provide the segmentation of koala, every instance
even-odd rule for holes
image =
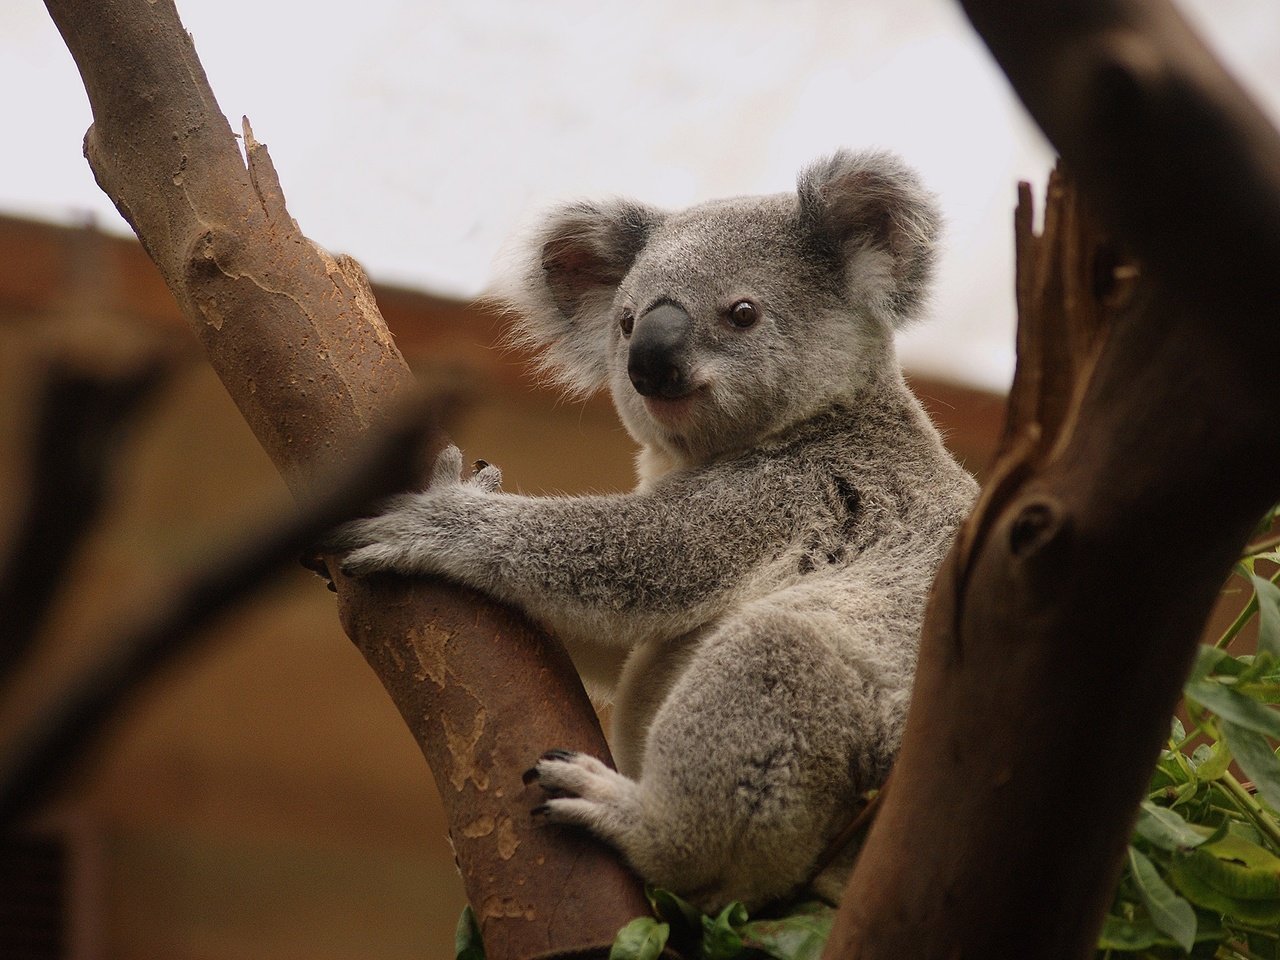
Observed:
[[[924,605],[935,571],[976,494],[975,481],[955,462],[903,379],[894,353],[893,332],[923,312],[934,262],[939,213],[915,174],[889,154],[840,152],[805,169],[794,193],[718,200],[673,213],[626,200],[561,205],[523,243],[503,299],[515,311],[518,339],[537,350],[542,370],[575,396],[608,387],[622,422],[639,445],[636,489],[620,496],[533,497],[501,492],[495,467],[463,482],[458,450],[446,450],[426,491],[395,498],[380,515],[348,524],[335,536],[344,571],[359,576],[384,572],[445,577],[518,607],[565,643],[590,691],[613,699],[611,743],[618,769],[588,755],[550,749],[529,773],[548,793],[534,813],[554,823],[580,825],[615,847],[644,878],[712,911],[738,899],[752,907],[808,889],[835,901],[853,855],[812,876],[825,850],[853,815],[859,794],[882,783],[898,748],[911,687]]]

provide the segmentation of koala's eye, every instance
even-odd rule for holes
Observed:
[[[619,319],[619,326],[624,337],[629,337],[633,331],[635,319],[632,311],[628,309],[623,311]]]
[[[754,325],[759,320],[759,311],[755,304],[748,300],[739,300],[729,309],[727,317],[732,325],[740,329],[745,329]]]

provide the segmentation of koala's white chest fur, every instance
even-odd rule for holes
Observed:
[[[526,243],[525,257],[505,295],[520,317],[517,338],[540,351],[542,368],[573,393],[609,388],[624,425],[641,445],[636,491],[623,495],[533,498],[496,492],[492,472],[475,484],[448,478],[345,531],[346,569],[444,575],[519,607],[565,641],[588,685],[614,694],[613,745],[621,773],[594,758],[553,749],[536,764],[537,777],[551,796],[539,808],[551,822],[582,825],[616,847],[645,878],[713,910],[734,899],[754,905],[795,892],[862,792],[884,778],[901,737],[924,602],[932,576],[976,491],[972,480],[951,458],[896,369],[891,331],[920,311],[933,262],[937,212],[913,173],[887,154],[838,154],[803,173],[796,193],[718,201],[673,213],[626,201],[564,205]],[[818,882],[832,896],[839,877]]]

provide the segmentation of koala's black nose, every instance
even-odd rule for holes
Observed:
[[[692,319],[679,305],[669,302],[661,302],[636,320],[631,338],[628,359],[628,375],[635,389],[642,395],[675,398],[688,394],[692,388],[687,374],[686,359],[686,348],[692,327]]]

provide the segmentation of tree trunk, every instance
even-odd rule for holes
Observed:
[[[132,226],[161,272],[235,402],[296,495],[303,499],[324,469],[351,456],[363,431],[386,419],[393,403],[410,389],[410,375],[386,329],[359,266],[347,258],[333,258],[303,237],[288,213],[270,158],[244,123],[245,162],[170,0],[46,0],[80,71],[95,115],[84,149],[97,180]],[[359,584],[337,578],[344,627],[378,674],[423,749],[440,788],[467,894],[479,918],[490,959],[605,955],[618,927],[646,909],[638,882],[605,847],[585,837],[532,826],[529,816],[537,787],[525,788],[520,775],[548,747],[564,747],[609,757],[595,714],[564,652],[521,618],[479,596],[432,582],[391,580]]]
[[[1020,353],[1003,458],[939,576],[928,614],[911,714],[893,781],[851,880],[825,957],[1058,959],[1091,955],[1130,828],[1213,597],[1254,524],[1280,489],[1274,391],[1260,390],[1280,359],[1280,270],[1280,139],[1166,2],[1031,2],[1018,5],[970,0],[964,5],[1029,108],[1055,142],[1101,224],[1141,260],[1143,275],[1135,282],[1071,199],[1051,196],[1043,239],[1032,239],[1026,190],[1018,217]],[[1110,318],[1110,333],[1099,337],[1097,319]]]

